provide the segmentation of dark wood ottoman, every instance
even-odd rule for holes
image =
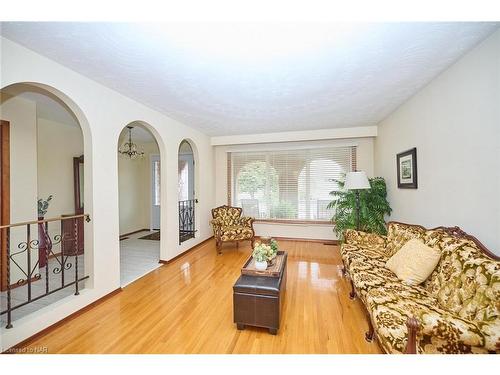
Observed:
[[[233,286],[233,300],[234,320],[239,330],[244,329],[246,325],[267,328],[271,334],[277,334],[280,324],[281,311],[286,287],[287,265],[286,252],[284,256],[283,266],[278,277],[259,276],[247,275],[241,275]]]

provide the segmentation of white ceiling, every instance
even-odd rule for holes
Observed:
[[[242,134],[376,125],[433,78],[499,27],[499,23],[381,23],[359,24],[173,24],[91,23],[50,23],[1,23],[2,35],[132,98],[210,135]]]

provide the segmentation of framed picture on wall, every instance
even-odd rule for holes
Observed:
[[[407,151],[397,154],[397,172],[398,188],[417,189],[417,156],[416,147]]]

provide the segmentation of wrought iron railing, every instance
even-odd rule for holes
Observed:
[[[78,268],[82,266],[83,248],[83,221],[90,222],[89,214],[82,214],[42,220],[25,222],[0,226],[2,263],[1,292],[2,301],[6,299],[6,308],[1,307],[0,316],[6,314],[7,318],[6,328],[12,328],[12,312],[20,308],[71,286],[75,288],[74,294],[78,296],[80,288],[80,282],[90,277],[83,275],[83,271]],[[62,225],[55,230],[53,224],[58,222]],[[51,236],[50,231],[59,232]],[[49,223],[53,223],[52,227],[49,231]]]
[[[195,238],[195,204],[198,202],[197,199],[178,201],[179,207],[179,244],[191,238]]]

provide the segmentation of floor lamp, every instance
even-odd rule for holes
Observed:
[[[348,190],[354,190],[356,195],[356,228],[359,232],[360,228],[360,190],[366,189],[370,189],[370,184],[366,174],[364,171],[357,171],[353,172],[347,172],[346,177],[344,188]]]

